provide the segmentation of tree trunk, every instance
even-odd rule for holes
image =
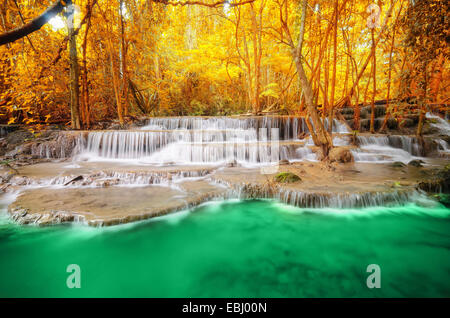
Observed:
[[[89,93],[88,81],[87,58],[87,43],[88,33],[91,25],[90,16],[89,18],[86,27],[82,46],[83,50],[82,69],[83,67],[82,78],[82,82],[83,110],[82,114],[83,124],[85,128],[90,129],[90,116]]]
[[[376,94],[376,54],[375,49],[376,51],[374,36],[374,30],[373,28],[371,32],[372,38],[372,52],[373,64],[372,71],[373,91],[371,104],[371,108],[370,129],[370,133],[374,134],[375,132],[374,124],[375,116],[375,103],[374,105]]]
[[[426,62],[424,62],[423,73],[425,78],[424,81],[423,98],[421,102],[421,106],[420,110],[419,121],[416,134],[420,137],[422,134],[423,126],[425,118],[427,102],[427,95],[428,81],[427,70],[428,66]]]
[[[77,57],[76,34],[74,31],[74,11],[68,13],[68,23],[69,45],[70,71],[70,94],[71,124],[72,129],[80,129],[79,102],[79,67]]]
[[[380,133],[384,131],[386,129],[388,118],[389,120],[390,114],[391,112],[389,108],[390,96],[391,81],[392,67],[392,57],[394,45],[395,35],[395,31],[394,31],[392,40],[390,53],[389,60],[388,81],[387,85],[386,106],[386,113],[381,127],[379,130]]]
[[[122,73],[122,94],[121,99],[124,116],[128,116],[128,89],[129,85],[128,80],[127,55],[128,48],[125,37],[125,23],[123,17],[123,6],[124,2],[121,0],[120,5],[120,10],[121,32],[121,57],[122,65],[121,63]]]
[[[364,63],[357,76],[349,93],[345,96],[340,100],[345,100],[352,97],[357,86],[369,63],[372,59],[372,55],[374,52],[372,49],[371,52]],[[391,3],[390,7],[387,12],[386,16],[380,31],[378,33],[377,42],[376,40],[375,47],[379,41],[380,41],[382,33],[383,33],[387,26],[387,22],[390,17],[392,13],[393,8],[397,0],[393,0]]]
[[[334,9],[335,13],[334,18],[334,24],[333,47],[333,67],[331,87],[331,94],[329,102],[330,107],[329,112],[329,118],[328,120],[329,124],[329,128],[328,130],[330,134],[332,133],[333,117],[333,111],[335,92],[336,77],[337,69],[337,40],[338,18],[338,0],[336,0]]]
[[[301,54],[303,41],[305,28],[307,0],[303,0],[302,5],[302,15],[300,27],[300,31],[297,45],[292,52],[300,82],[302,86],[302,91],[305,98],[306,109],[308,114],[307,123],[309,127],[309,118],[311,118],[314,127],[310,127],[310,129],[311,135],[316,146],[318,146],[322,151],[324,159],[328,157],[328,153],[332,147],[332,141],[330,136],[324,128],[323,124],[321,121],[313,100],[313,93],[310,82],[308,80],[302,64],[302,56]]]
[[[393,52],[395,45],[396,26],[401,12],[403,7],[403,3],[401,3],[401,5],[395,21],[392,36],[391,47],[390,49],[389,60],[388,81],[387,86],[386,107],[386,113],[381,127],[379,130],[380,133],[386,130],[387,122],[391,114],[391,112],[389,108],[390,96],[391,83],[392,73],[392,60]]]

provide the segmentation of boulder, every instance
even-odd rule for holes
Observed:
[[[335,147],[330,150],[329,154],[329,158],[330,162],[337,162],[344,163],[353,162],[354,160],[353,156],[351,152],[348,148],[342,147]]]
[[[403,163],[398,161],[393,163],[392,164],[391,166],[395,168],[401,168],[407,166]]]
[[[279,161],[279,165],[289,165],[290,164],[289,160],[283,159]]]
[[[408,165],[411,166],[418,167],[422,167],[422,164],[425,163],[421,160],[413,160],[409,162]]]

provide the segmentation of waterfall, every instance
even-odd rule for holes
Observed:
[[[430,125],[438,129],[442,135],[449,135],[450,133],[450,125],[447,120],[443,119],[440,117],[436,115],[434,115],[430,113],[426,113],[426,118],[430,120],[432,120],[431,121]]]
[[[442,156],[446,157],[446,156],[450,155],[450,148],[448,144],[445,140],[441,139],[437,139],[436,141],[438,144],[438,153]]]
[[[448,121],[448,119],[443,119],[440,117],[436,115],[430,114],[432,113],[427,113],[426,116],[427,119],[431,120],[431,121],[430,125],[435,128],[439,131],[440,135],[444,135],[446,136],[450,135],[450,125]],[[448,144],[446,140],[440,139],[435,139],[438,144],[438,153],[442,156],[448,156],[450,153],[450,149]]]
[[[233,161],[246,166],[276,163],[280,160],[299,161],[316,161],[317,157],[313,150],[314,144],[310,135],[304,117],[267,116],[265,117],[181,117],[151,118],[144,127],[138,130],[120,131],[96,131],[86,133],[86,137],[80,138],[75,151],[76,155],[75,160],[106,161],[114,160],[142,164],[167,165],[214,164],[222,164]],[[356,162],[387,162],[400,161],[406,163],[421,155],[421,148],[417,138],[410,136],[361,135],[357,137],[359,147],[351,150]],[[350,146],[350,136],[347,126],[334,118],[333,129],[333,145],[338,146]],[[52,147],[44,145],[35,151],[45,156],[44,152],[55,151]],[[447,144],[441,143],[440,147],[444,153],[448,149]],[[67,156],[67,152],[60,154],[61,158]],[[329,120],[325,119],[325,127]]]
[[[143,163],[162,165],[163,164],[218,164],[233,161],[247,165],[273,163],[283,159],[292,161],[309,160],[316,160],[316,156],[310,148],[310,144],[299,139],[300,135],[308,132],[304,117],[290,117],[270,116],[265,117],[238,118],[234,117],[187,117],[153,118],[149,119],[146,125],[139,130],[131,131],[106,131],[90,132],[77,158],[83,160],[131,160]],[[342,125],[336,121],[334,126],[338,131],[342,131]]]
[[[234,160],[241,162],[255,163],[267,162],[267,158],[263,158],[265,153],[270,154],[275,142],[259,137],[256,129],[212,130],[183,130],[142,131],[128,131],[94,132],[89,134],[85,148],[81,155],[90,159],[130,159],[153,164],[164,164],[175,163],[179,164],[202,163],[217,163]],[[283,152],[289,152],[289,146],[283,146]]]
[[[228,195],[229,198],[250,199],[276,199],[281,202],[291,205],[304,208],[362,208],[374,206],[399,206],[423,198],[423,194],[420,190],[412,189],[397,190],[377,192],[346,193],[324,192],[309,192],[285,188],[274,188],[259,184],[229,184],[225,183],[225,185],[232,188]]]
[[[351,151],[356,161],[363,162],[386,162],[399,161],[407,164],[412,159],[421,155],[421,147],[416,137],[396,135],[394,136],[384,136],[380,135],[378,136],[359,136],[357,137],[359,148]]]

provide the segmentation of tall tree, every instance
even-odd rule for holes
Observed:
[[[292,55],[295,62],[299,79],[301,83],[303,94],[305,98],[306,107],[308,115],[306,121],[315,145],[319,147],[322,151],[324,158],[328,157],[328,153],[332,147],[332,140],[327,131],[326,131],[318,113],[314,101],[314,97],[311,84],[307,77],[303,66],[302,57],[302,51],[304,38],[306,17],[307,1],[303,0],[301,6],[301,17],[300,28],[296,47],[292,51]],[[309,120],[310,118],[312,121],[312,126]]]
[[[68,33],[69,39],[69,51],[70,73],[70,97],[71,121],[71,125],[72,129],[81,129],[80,119],[79,94],[79,67],[77,55],[77,50],[76,37],[77,33],[75,31],[74,25],[75,7],[72,5],[68,7],[67,14]]]

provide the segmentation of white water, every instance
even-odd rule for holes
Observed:
[[[301,140],[303,134],[309,134],[304,118],[288,117],[263,117],[241,118],[219,117],[210,118],[192,117],[177,117],[173,118],[153,118],[148,121],[147,125],[136,131],[108,131],[90,132],[86,140],[80,142],[75,160],[100,161],[121,161],[134,164],[169,165],[220,164],[235,161],[244,166],[255,166],[274,163],[284,159],[291,161],[317,161],[316,155],[310,147],[314,145],[311,136]],[[420,148],[416,138],[407,136],[358,136],[360,147],[352,151],[356,162],[387,162],[400,161],[406,163],[420,155]],[[350,145],[349,132],[345,124],[334,119],[333,126],[333,142],[335,146]]]
[[[87,141],[77,160],[125,160],[137,163],[162,165],[173,164],[222,164],[228,162],[235,161],[242,165],[251,166],[277,162],[281,159],[286,159],[291,161],[310,160],[315,160],[315,154],[306,145],[299,142],[292,144],[279,144],[279,141],[299,141],[299,135],[308,131],[303,118],[287,117],[230,118],[226,117],[206,118],[192,117],[177,117],[173,118],[153,118],[149,120],[147,125],[139,131],[125,131],[95,132],[89,133]],[[338,132],[343,130],[342,125],[336,121],[335,126]]]
[[[415,137],[407,136],[358,136],[359,149],[351,150],[356,162],[374,162],[381,163],[397,161],[405,163],[405,164],[414,159],[420,158],[420,145]]]
[[[427,113],[425,118],[435,121],[430,123],[431,126],[436,128],[440,131],[442,135],[449,135],[450,133],[450,125],[448,121],[436,115],[430,114],[432,113]]]
[[[436,115],[430,114],[432,113],[426,113],[426,118],[431,120],[431,121],[430,125],[438,129],[441,135],[450,135],[450,125],[448,121]],[[438,144],[438,152],[442,155],[447,156],[445,155],[450,155],[450,148],[448,144],[445,140],[441,139],[435,139]]]

